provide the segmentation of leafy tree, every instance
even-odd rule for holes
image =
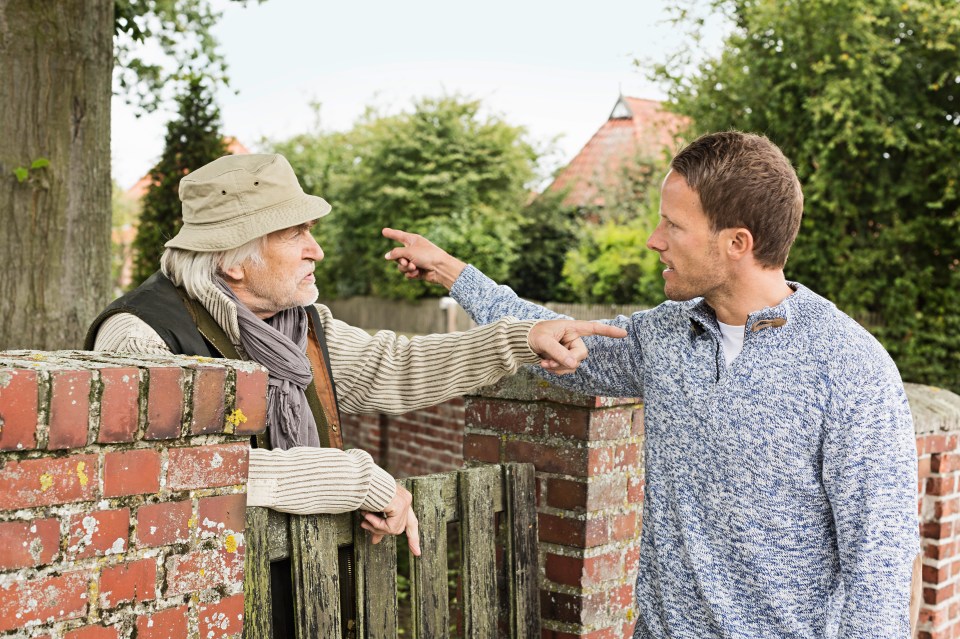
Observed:
[[[711,6],[734,21],[721,55],[706,59],[688,76],[690,60],[683,51],[659,67],[655,75],[668,85],[675,110],[692,117],[699,131],[737,129],[764,133],[780,146],[796,166],[806,197],[804,222],[787,267],[788,276],[804,282],[865,323],[896,360],[906,381],[933,383],[960,391],[960,222],[958,196],[960,144],[960,4],[952,0],[716,0]],[[676,14],[679,23],[697,31],[690,4]]]
[[[563,205],[566,192],[545,191],[524,208],[517,235],[516,259],[512,265],[508,281],[517,294],[525,298],[543,301],[573,301],[572,293],[563,275],[563,270],[566,254],[577,241],[581,217],[576,207]]]
[[[436,287],[404,281],[382,257],[390,245],[380,234],[381,227],[390,226],[423,234],[496,277],[505,278],[515,257],[520,213],[529,194],[525,185],[534,177],[535,154],[520,128],[512,126],[495,117],[480,117],[480,102],[457,97],[418,100],[411,111],[389,116],[370,109],[347,133],[313,133],[275,144],[274,148],[286,156],[302,178],[305,189],[329,200],[334,212],[315,227],[326,254],[322,290],[324,296],[375,295],[390,298],[414,298],[439,294]]]
[[[651,306],[663,300],[663,286],[659,274],[657,254],[647,249],[645,245],[652,229],[643,220],[636,219],[621,223],[612,221],[585,227],[581,240],[576,247],[567,254],[563,269],[566,281],[578,301],[587,303],[636,304]]]
[[[0,278],[0,349],[21,348],[57,349],[79,346],[87,326],[110,298],[110,220],[111,216],[110,129],[111,78],[115,59],[135,74],[118,78],[118,85],[143,96],[166,95],[154,90],[186,70],[223,78],[209,29],[217,14],[209,9],[210,0],[67,0],[59,1],[11,0],[0,3],[0,58],[0,185],[0,271],[17,276]],[[158,43],[160,52],[173,53],[167,65],[152,65],[135,55],[134,46],[148,42]]]
[[[181,225],[181,204],[178,193],[180,179],[191,170],[204,165],[226,154],[226,149],[220,129],[220,114],[210,89],[201,79],[195,78],[188,84],[186,93],[177,99],[178,117],[168,123],[164,149],[159,162],[150,172],[150,183],[144,199],[136,238],[134,242],[135,258],[133,278],[134,287],[142,282],[157,270],[164,243],[177,233]]]

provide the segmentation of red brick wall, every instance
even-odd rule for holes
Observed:
[[[917,635],[922,639],[948,639],[960,637],[960,431],[960,399],[952,393],[929,387],[907,385],[917,432],[919,484],[919,506],[923,553],[922,578],[922,602],[920,608]]]
[[[192,358],[169,358],[146,361],[82,353],[21,352],[0,353],[0,634],[16,631],[13,636],[75,639],[205,637],[240,637],[242,631],[245,492],[249,435],[264,428],[266,373],[258,366],[238,363],[212,364]]]
[[[381,415],[343,415],[343,434],[345,447],[362,448],[371,454],[375,461],[397,477],[405,477],[443,472],[460,468],[463,463],[464,399],[459,397],[442,404],[397,416]]]
[[[611,639],[631,636],[635,617],[633,589],[638,562],[643,492],[642,456],[643,412],[637,400],[582,396],[557,389],[525,373],[484,390],[482,396],[467,398],[464,454],[468,461],[493,463],[512,461],[532,462],[537,470],[537,500],[539,537],[542,639]]]

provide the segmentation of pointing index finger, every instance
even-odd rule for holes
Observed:
[[[386,227],[382,229],[382,235],[387,238],[401,243],[405,246],[408,246],[410,241],[413,239],[411,234],[401,230],[397,230]]]
[[[585,321],[578,325],[577,329],[580,335],[596,335],[615,338],[622,338],[627,336],[627,332],[623,328],[597,322]]]

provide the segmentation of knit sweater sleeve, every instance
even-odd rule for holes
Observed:
[[[879,637],[906,637],[909,633],[909,605],[912,564],[919,550],[916,496],[917,472],[914,428],[902,383],[894,363],[871,338],[864,338],[864,344],[839,358],[842,363],[833,373],[833,388],[823,448],[823,484],[834,515],[842,579],[845,595],[838,638]]]
[[[646,312],[638,312],[629,317],[621,316],[600,322],[622,328],[628,332],[625,339],[615,339],[598,336],[589,336],[582,338],[589,351],[589,355],[573,374],[559,376],[540,368],[533,368],[534,373],[555,385],[589,395],[643,397],[642,379],[644,368],[643,326],[646,320]],[[570,318],[520,298],[511,288],[497,283],[469,264],[451,288],[451,295],[464,309],[473,320],[481,325],[496,321],[505,316],[541,320]]]
[[[540,358],[529,346],[528,335],[535,322],[504,318],[492,324],[463,332],[439,334],[408,338],[389,331],[380,331],[373,335],[333,318],[328,308],[318,304],[317,309],[323,323],[333,376],[336,381],[339,407],[346,413],[380,412],[398,414],[439,403],[489,384],[517,371],[521,365],[538,362]]]
[[[96,337],[94,349],[98,351],[106,351],[148,355],[170,355],[171,351],[161,337],[146,323],[131,313],[119,313],[107,318],[101,326]]]

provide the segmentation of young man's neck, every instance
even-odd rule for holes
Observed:
[[[741,274],[730,282],[729,286],[713,295],[706,296],[705,300],[714,310],[719,322],[735,326],[745,325],[748,316],[765,308],[776,306],[794,292],[787,284],[782,269],[756,269],[747,274]]]

